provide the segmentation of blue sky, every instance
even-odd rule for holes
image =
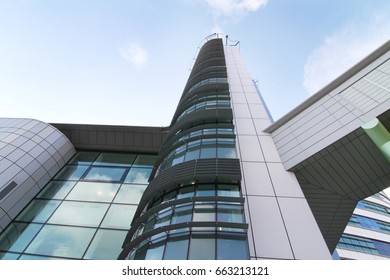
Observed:
[[[253,78],[259,80],[259,87],[274,119],[278,119],[390,38],[390,0],[329,0],[325,1],[305,0],[114,0],[107,1],[79,0],[0,0],[0,117],[31,117],[47,122],[164,126],[169,124],[185,84],[196,51],[203,38],[214,32],[224,32],[233,40],[239,40],[241,54]]]

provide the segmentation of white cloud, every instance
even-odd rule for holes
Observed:
[[[309,94],[313,94],[329,83],[384,43],[390,39],[390,17],[389,13],[386,14],[383,13],[375,15],[368,19],[357,22],[356,20],[348,23],[343,26],[338,30],[324,40],[323,44],[312,52],[309,56],[304,67],[304,78],[303,85]]]
[[[243,13],[256,11],[262,6],[267,4],[268,0],[204,0],[213,11],[221,15],[227,16],[231,16],[243,14]]]
[[[147,52],[138,42],[134,42],[128,44],[120,50],[120,53],[123,58],[131,63],[138,68],[140,68],[144,67],[147,63],[149,59],[149,57]]]
[[[239,21],[246,15],[250,12],[255,12],[263,6],[267,4],[268,0],[200,0],[203,2],[211,9],[215,23],[213,28],[213,32],[222,33],[222,25],[225,24],[237,23]]]

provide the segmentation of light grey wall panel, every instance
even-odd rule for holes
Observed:
[[[294,253],[296,259],[322,259],[327,258],[329,254],[327,246],[319,231],[319,229],[316,225],[316,223],[306,200],[297,198],[282,198],[284,197],[278,199],[284,222],[285,223]],[[316,249],[305,246],[308,244],[316,244]],[[294,212],[290,210],[294,208]],[[301,233],[305,232],[305,234]]]
[[[64,135],[51,125],[36,120],[28,119],[0,119],[0,162],[0,208],[2,213],[6,213],[0,219],[0,227],[4,228],[25,206],[38,192],[63,166],[75,153],[74,147]]]
[[[363,124],[387,111],[390,107],[390,76],[388,72],[390,67],[390,52],[383,49],[381,54],[361,63],[361,69],[357,66],[351,69],[349,73],[344,74],[347,78],[340,77],[337,81],[331,84],[278,121],[265,130],[271,133],[286,169],[290,169],[305,159],[302,154],[309,157],[357,129]],[[297,140],[296,147],[290,144],[287,149],[285,145],[290,142],[293,137]],[[340,137],[335,140],[335,136]]]
[[[254,195],[261,196],[274,196],[275,194],[269,175],[268,169],[265,163],[261,162],[243,162],[244,183],[245,187],[244,194]]]
[[[292,259],[294,258],[291,247],[281,214],[275,197],[262,197],[248,196],[248,203],[251,210],[251,220],[257,223],[252,223],[253,229],[252,229],[256,239],[256,257],[283,259]]]
[[[284,149],[287,156],[291,149],[301,149],[295,136],[289,128],[275,132],[274,139],[264,129],[271,123],[265,107],[252,79],[246,70],[238,52],[238,48],[226,46],[225,51],[229,83],[232,79],[234,85],[229,88],[232,97],[235,132],[237,136],[236,146],[241,165],[242,177],[241,183],[243,195],[246,199],[245,208],[246,219],[249,225],[248,236],[251,259],[292,259],[296,258],[288,233],[290,229],[287,227],[292,227],[291,232],[295,233],[295,227],[291,224],[287,225],[281,212],[279,201],[282,197],[293,197],[300,200],[304,199],[302,191],[294,174],[285,170],[276,147]],[[317,231],[300,232],[301,236],[296,246],[301,246],[300,240],[306,239],[306,234],[317,234],[315,238],[308,238],[309,242],[305,246],[304,252],[317,247],[313,242],[320,238],[324,244],[323,238],[313,217],[307,222],[311,223],[310,228],[317,228]],[[308,207],[296,209],[293,207],[288,210],[297,217],[313,214]],[[320,247],[323,259],[331,259],[327,248]],[[316,116],[316,112],[313,112],[313,127],[324,120]],[[318,259],[318,253],[305,255],[306,259]],[[323,108],[324,114],[328,114]],[[305,133],[303,127],[301,133]]]

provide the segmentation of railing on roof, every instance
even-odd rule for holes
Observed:
[[[197,57],[200,50],[204,44],[211,40],[225,37],[225,44],[231,46],[236,46],[240,47],[240,41],[236,41],[232,40],[226,35],[223,33],[214,33],[205,37],[199,44],[190,66],[189,69],[189,71],[191,71],[195,62]]]

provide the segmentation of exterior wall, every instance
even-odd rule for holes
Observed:
[[[266,258],[271,259],[330,259],[330,254],[299,184],[293,173],[285,170],[272,139],[271,135],[262,131],[270,124],[269,117],[256,88],[240,57],[238,47],[225,46],[225,50],[229,84],[232,101],[233,116],[237,138],[237,149],[240,160],[243,179],[241,183],[243,194],[246,200],[245,214],[249,224],[248,236],[251,258],[256,259]]]
[[[75,150],[72,144],[64,135],[51,125],[36,120],[28,119],[0,119],[0,233],[27,204],[65,164],[74,154]]]
[[[380,213],[358,207],[355,208],[353,214],[373,219],[379,222],[382,222],[390,225],[390,201],[385,194],[381,194],[377,194],[369,197],[364,200],[370,202],[383,206],[386,210],[387,208],[387,213]],[[376,230],[371,228],[367,228],[355,225],[351,223],[347,225],[343,233],[350,236],[365,238],[371,240],[379,241],[385,243],[390,249],[390,231],[385,232]],[[354,250],[350,248],[346,248],[340,245],[338,245],[336,249],[337,253],[341,259],[373,260],[390,260],[390,253],[385,254],[377,253],[363,252],[358,250]]]
[[[348,78],[342,77],[335,81],[336,86],[332,84],[326,87],[297,108],[267,129],[271,133],[285,168],[290,169],[306,159],[316,153],[355,130],[368,121],[387,111],[390,106],[390,81],[388,77],[390,73],[390,50],[372,61],[361,69],[352,69],[348,73]],[[390,48],[390,42],[381,48],[386,49]]]

